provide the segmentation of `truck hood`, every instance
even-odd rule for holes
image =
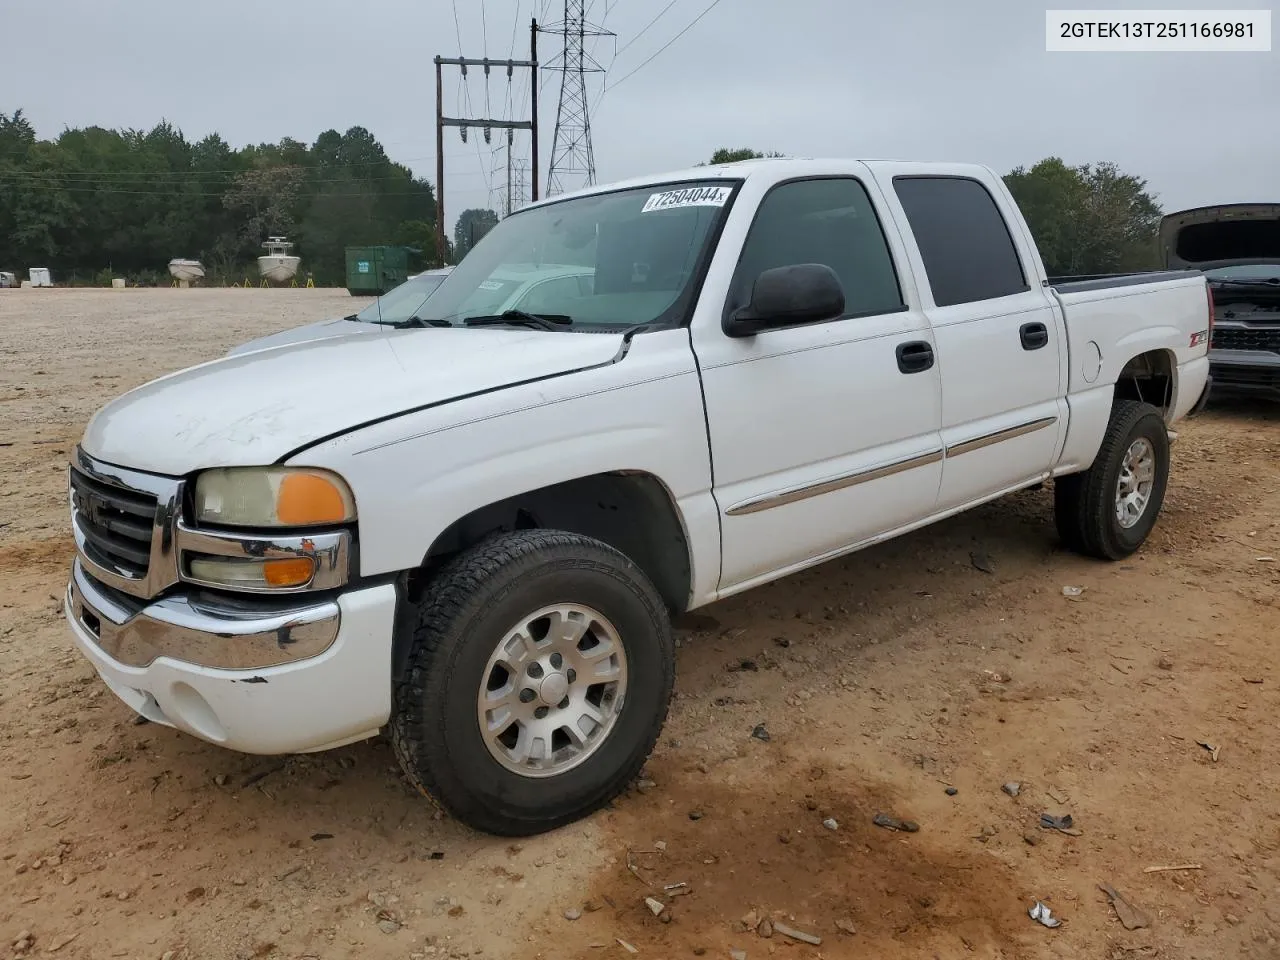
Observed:
[[[336,318],[322,320],[255,339],[236,346],[227,352],[227,357],[271,347],[300,343],[305,341],[345,336],[353,334],[374,333],[387,330],[383,325]]]
[[[205,467],[272,464],[299,446],[377,420],[469,395],[610,363],[621,355],[622,334],[581,333],[459,328],[388,331],[378,336],[356,334],[299,343],[226,357],[171,374],[128,392],[101,409],[88,424],[82,444],[86,454],[112,464],[177,477]]]
[[[1161,219],[1160,240],[1167,267],[1171,269],[1203,269],[1238,264],[1280,262],[1280,203],[1225,204],[1170,213]]]

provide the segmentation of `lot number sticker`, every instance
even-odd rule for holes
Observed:
[[[696,206],[710,206],[721,207],[726,203],[731,193],[731,188],[726,186],[688,188],[652,194],[646,202],[641,212],[646,213],[676,208]]]

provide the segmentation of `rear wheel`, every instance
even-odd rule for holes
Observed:
[[[611,800],[636,776],[655,743],[666,716],[673,683],[674,647],[669,619],[659,595],[639,568],[619,552],[594,539],[566,532],[531,530],[498,536],[459,556],[441,571],[418,606],[407,665],[397,685],[391,732],[396,754],[411,781],[461,821],[486,832],[513,836],[539,833],[579,819]]]
[[[1170,468],[1170,452],[1166,424],[1158,409],[1146,403],[1116,399],[1104,438],[1093,464],[1086,472],[1058,478],[1055,482],[1055,520],[1064,545],[1077,552],[1102,559],[1119,560],[1132,554],[1145,542],[1155,524],[1164,499]]]

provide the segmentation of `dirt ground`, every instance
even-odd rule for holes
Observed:
[[[1058,549],[1047,491],[1028,493],[684,617],[673,715],[642,782],[610,809],[575,827],[517,844],[477,835],[439,817],[407,788],[382,740],[302,758],[246,758],[156,725],[137,725],[73,649],[59,610],[70,556],[64,467],[89,415],[108,398],[158,375],[215,356],[238,341],[353,308],[345,293],[319,290],[0,291],[0,920],[0,955],[197,960],[228,958],[651,958],[909,958],[1171,960],[1280,958],[1280,794],[1275,745],[1280,683],[1280,407],[1217,404],[1181,428],[1164,516],[1143,552],[1120,565],[1086,561]],[[1145,914],[1147,926],[1128,931],[1098,886],[1107,883]],[[918,822],[918,832],[896,832],[872,824],[878,813]],[[1073,816],[1072,834],[1037,826],[1044,812]],[[1027,916],[1038,899],[1063,923],[1049,930]],[[789,939],[784,927],[821,938],[820,946]],[[657,917],[644,905],[646,895],[667,904]]]

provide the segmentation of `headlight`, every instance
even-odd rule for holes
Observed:
[[[347,485],[335,474],[318,469],[286,467],[249,467],[207,470],[197,476],[194,491],[194,509],[196,522],[246,527],[298,527],[344,523],[355,519],[354,499]]]

